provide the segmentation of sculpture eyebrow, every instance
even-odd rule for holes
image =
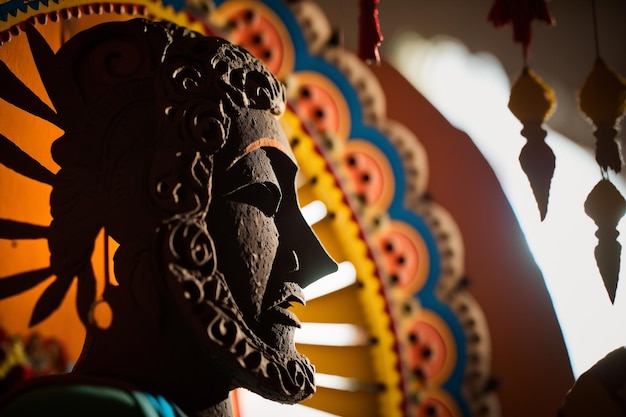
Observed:
[[[241,154],[234,158],[226,170],[227,171],[231,169],[237,162],[248,154],[257,149],[264,147],[270,147],[275,148],[279,150],[289,157],[293,162],[293,159],[286,148],[282,143],[275,139],[267,138],[260,138],[247,146]]]

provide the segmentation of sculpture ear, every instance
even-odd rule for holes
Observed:
[[[136,272],[131,282],[131,291],[133,299],[145,314],[152,318],[157,319],[162,316],[163,306],[159,290],[159,286],[155,281],[153,266],[146,253],[139,258]]]

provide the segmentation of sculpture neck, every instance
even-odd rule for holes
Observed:
[[[221,402],[205,410],[199,411],[197,412],[187,413],[187,417],[232,417],[233,415],[230,398],[227,398]]]
[[[170,311],[157,317],[150,317],[140,308],[134,308],[131,303],[123,306],[126,311],[120,313],[119,306],[111,306],[123,320],[114,320],[110,328],[105,330],[89,330],[81,355],[73,371],[76,374],[110,379],[146,392],[162,395],[174,403],[190,417],[230,417],[232,414],[228,397],[231,386],[229,376],[222,373],[210,357],[185,326],[175,311]]]

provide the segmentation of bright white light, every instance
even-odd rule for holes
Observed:
[[[336,415],[301,405],[287,405],[268,400],[253,393],[247,390],[239,389],[237,392],[237,402],[241,416],[254,416],[263,417],[267,416],[276,417],[338,417]]]
[[[362,346],[368,344],[368,333],[361,327],[345,323],[302,323],[302,327],[296,330],[294,337],[295,342],[299,344],[334,346]]]
[[[301,208],[302,215],[309,226],[310,226],[320,221],[327,216],[327,209],[324,203],[320,200],[316,200],[312,202]]]
[[[353,378],[344,377],[333,375],[317,373],[315,375],[315,382],[317,386],[338,390],[353,392],[358,391],[361,387],[361,382]]]
[[[518,163],[518,156],[525,139],[518,133],[523,126],[510,112],[507,107],[510,90],[509,80],[497,59],[487,54],[471,54],[460,42],[444,37],[427,41],[412,32],[396,40],[393,62],[402,74],[454,125],[468,133],[494,170],[526,236],[530,248],[542,272],[557,315],[570,357],[573,373],[577,377],[609,352],[626,344],[626,331],[615,331],[626,328],[626,290],[623,284],[618,288],[615,305],[611,304],[598,271],[593,253],[597,241],[595,236],[596,226],[584,212],[583,206],[587,195],[600,179],[599,169],[592,155],[566,138],[554,132],[549,132],[546,141],[557,156],[557,167],[551,186],[548,216],[542,223],[528,181]],[[622,194],[626,195],[624,183],[620,178],[610,178]],[[620,242],[624,247],[625,226],[619,224]],[[626,257],[622,255],[622,267]]]
[[[306,301],[308,301],[331,293],[340,290],[353,284],[356,282],[356,271],[353,264],[349,262],[341,262],[338,266],[338,271],[323,277],[303,289]]]
[[[317,373],[315,375],[315,380],[316,386],[332,389],[343,391],[354,392],[359,391],[380,392],[383,388],[380,384],[369,382],[359,380],[355,378],[334,375]]]

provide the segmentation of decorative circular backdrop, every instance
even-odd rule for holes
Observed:
[[[470,416],[477,410],[492,410],[484,415],[497,415],[497,400],[493,393],[480,393],[477,389],[489,376],[489,339],[486,323],[478,305],[463,288],[463,246],[453,219],[425,193],[428,176],[427,156],[417,138],[406,128],[386,118],[384,93],[366,65],[350,53],[332,45],[328,23],[319,8],[311,1],[292,2],[244,0],[205,2],[201,0],[138,0],[99,2],[84,0],[11,0],[0,5],[0,55],[5,82],[22,83],[47,106],[51,105],[33,62],[26,37],[20,34],[26,24],[34,24],[55,51],[71,35],[101,22],[141,17],[157,20],[169,20],[207,35],[219,34],[247,48],[267,65],[287,86],[289,107],[281,120],[301,169],[298,180],[299,201],[302,207],[323,206],[322,216],[312,227],[335,260],[352,273],[347,280],[321,292],[303,308],[294,309],[306,328],[323,329],[299,340],[298,349],[317,365],[318,392],[303,404],[341,416]],[[50,223],[48,199],[51,190],[47,182],[12,167],[8,156],[0,159],[0,254],[10,261],[0,264],[0,278],[47,265],[49,254],[45,240],[12,235],[7,225],[24,224],[44,227]],[[0,92],[0,131],[3,148],[43,166],[50,175],[58,170],[50,156],[50,143],[63,132]],[[31,330],[60,338],[67,346],[70,360],[77,358],[84,334],[72,302],[76,296],[71,291],[59,311]],[[39,285],[27,293],[0,303],[0,324],[12,333],[27,333],[28,315],[45,286]],[[99,294],[104,284],[103,236],[98,239],[93,263],[98,275]],[[332,331],[338,331],[336,339],[325,337]],[[467,360],[482,356],[482,361]],[[478,393],[468,398],[466,392]]]

